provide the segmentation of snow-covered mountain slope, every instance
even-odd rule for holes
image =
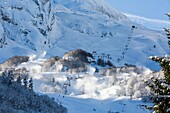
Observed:
[[[105,53],[106,54],[110,54],[112,57],[112,62],[116,65],[122,65],[126,63],[137,65],[143,65],[153,69],[157,69],[157,66],[151,61],[147,58],[152,55],[160,55],[168,53],[167,41],[163,32],[148,29],[140,25],[130,21],[128,18],[121,13],[113,9],[107,4],[102,0],[49,0],[11,0],[13,1],[6,0],[2,1],[4,2],[0,2],[0,30],[3,32],[0,32],[0,62],[2,62],[14,55],[29,55],[36,54],[38,58],[45,50],[46,56],[44,57],[48,57],[56,55],[62,56],[64,53],[74,49],[83,49],[89,52],[95,51],[99,54]]]
[[[23,67],[29,70],[29,78],[33,78],[33,87],[36,92],[42,94],[46,94],[51,97],[55,98],[55,100],[68,109],[68,113],[113,113],[117,112],[122,113],[130,113],[134,112],[145,113],[151,113],[151,110],[145,109],[153,104],[146,98],[142,98],[150,95],[150,89],[146,86],[145,82],[153,77],[161,76],[161,73],[154,73],[150,70],[146,68],[142,67],[118,67],[114,69],[118,70],[110,72],[108,71],[104,73],[100,72],[95,74],[94,71],[89,71],[94,69],[94,67],[87,65],[91,68],[84,73],[80,73],[72,74],[68,72],[42,72],[42,65],[45,59],[40,59],[31,61],[22,64],[17,67],[18,69]]]
[[[47,100],[44,104],[44,99],[48,98],[46,97],[42,99],[37,97],[34,92],[30,92],[30,79],[28,79],[28,89],[25,89],[25,85],[21,85],[23,82],[24,77],[32,78],[33,82],[33,89],[39,94],[45,94],[52,97],[52,101],[56,101],[61,106],[56,110],[61,110],[61,108],[64,112],[66,107],[68,112],[69,113],[113,113],[117,112],[122,113],[130,113],[134,112],[145,113],[151,113],[152,111],[145,108],[154,105],[146,98],[142,98],[150,95],[150,91],[144,82],[155,76],[160,76],[160,73],[154,73],[150,70],[146,68],[142,67],[126,66],[128,67],[115,67],[116,71],[109,72],[103,73],[94,73],[94,71],[89,71],[94,69],[94,67],[88,65],[90,69],[84,73],[80,73],[72,74],[68,72],[42,72],[42,65],[45,59],[39,59],[23,63],[15,68],[12,75],[7,77],[9,80],[8,82],[6,78],[1,80],[0,82],[5,81],[6,85],[1,85],[1,92],[3,96],[3,99],[1,99],[3,106],[0,107],[0,110],[4,110],[8,111],[12,109],[13,110],[20,110],[24,111],[27,110],[27,112],[32,110],[40,109],[48,104],[49,106],[44,108],[43,111],[47,112],[48,109],[50,113],[53,111],[55,106],[50,106]],[[13,80],[11,85],[7,85],[11,77],[13,78],[17,78],[17,85]],[[36,107],[32,106],[28,103],[32,100],[37,102]],[[16,100],[14,97],[22,90],[22,96],[17,96]],[[22,102],[23,98],[25,103],[18,107]],[[33,98],[26,99],[34,94]],[[24,105],[25,105],[24,109],[20,108]],[[10,104],[9,109],[6,105]],[[14,99],[14,101],[11,101],[11,98]],[[20,77],[21,82],[18,81]],[[16,101],[15,105],[12,104]],[[13,92],[8,94],[7,92]],[[7,98],[4,101],[4,97]],[[65,108],[61,107],[64,106]]]
[[[93,13],[97,12],[103,14],[108,15],[108,16],[113,18],[116,19],[126,18],[125,16],[121,14],[110,6],[103,0],[64,0],[66,1],[58,0],[54,0],[54,3],[56,3],[64,6],[76,12],[79,11],[86,13]]]
[[[145,103],[140,100],[132,100],[128,98],[122,98],[124,97],[116,98],[112,98],[104,100],[89,98],[82,98],[69,96],[57,95],[54,93],[48,93],[49,96],[55,98],[60,101],[63,105],[67,106],[69,113],[134,113],[152,113],[152,111],[150,110],[145,109],[145,106],[150,106],[153,104],[149,103]]]
[[[169,21],[161,20],[151,19],[147,18],[134,15],[130,14],[124,13],[127,17],[128,18],[132,21],[136,23],[140,24],[154,30],[159,30],[160,31],[164,28],[169,28],[170,26],[170,22]]]

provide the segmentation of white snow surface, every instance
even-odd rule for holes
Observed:
[[[144,82],[152,77],[160,76],[160,74],[153,73],[150,69],[143,67],[137,67],[138,71],[131,70],[118,71],[110,75],[107,73],[104,75],[100,73],[96,73],[89,71],[94,68],[89,65],[90,70],[85,73],[81,73],[73,74],[66,72],[43,72],[42,68],[42,64],[46,59],[40,59],[36,60],[33,60],[26,63],[23,63],[16,68],[26,67],[30,72],[29,74],[33,79],[34,90],[40,94],[46,94],[51,97],[55,98],[55,100],[63,105],[68,108],[68,113],[108,113],[109,111],[113,112],[128,113],[136,112],[141,113],[150,113],[153,111],[148,110],[143,106],[152,106],[152,103],[142,101],[141,98],[147,96],[150,91]]]
[[[108,113],[109,111],[113,112],[128,113],[152,113],[140,105],[152,105],[149,103],[144,103],[140,98],[148,93],[149,89],[145,86],[144,81],[149,79],[153,72],[149,69],[159,69],[158,65],[149,60],[149,56],[169,54],[169,49],[167,43],[166,34],[160,29],[163,27],[169,27],[169,22],[156,21],[120,13],[104,2],[104,0],[27,0],[3,0],[0,4],[0,47],[0,64],[14,55],[26,55],[30,56],[30,61],[17,67],[26,67],[31,71],[30,75],[33,79],[34,83],[34,90],[39,93],[47,94],[55,99],[68,108],[69,113]],[[140,73],[133,72],[133,71],[121,73],[115,73],[111,76],[104,76],[94,72],[94,68],[89,66],[87,73],[72,74],[57,72],[42,72],[42,64],[46,58],[53,56],[63,56],[64,53],[75,49],[83,49],[89,52],[95,51],[99,54],[105,53],[111,55],[113,64],[117,66],[125,65],[123,64],[126,63],[145,67],[139,67]],[[55,78],[55,84],[52,83],[52,78]],[[3,44],[1,40],[6,40]]]
[[[134,15],[130,14],[124,13],[122,14],[125,14],[127,17],[128,18],[132,21],[136,23],[140,24],[146,27],[151,29],[160,31],[164,28],[169,28],[170,26],[170,21],[161,20],[155,19],[151,19],[147,18]]]
[[[3,2],[0,2],[0,9],[1,13],[0,17],[0,30],[2,31],[0,35],[0,39],[4,39],[5,43],[0,44],[3,48],[0,48],[0,63],[15,55],[28,55],[30,56],[34,54],[41,57],[41,54],[45,52],[46,53],[45,58],[58,55],[58,56],[62,56],[66,52],[76,49],[81,49],[85,50],[89,52],[95,51],[99,54],[103,53],[111,55],[113,64],[117,66],[121,66],[125,63],[141,66],[145,66],[155,70],[159,69],[159,66],[155,63],[148,59],[149,56],[157,55],[161,55],[169,53],[169,50],[165,33],[161,31],[149,29],[128,19],[125,15],[114,9],[103,0],[49,0],[24,0],[20,1],[16,0],[8,1],[10,0],[3,0]],[[148,20],[144,20],[137,18],[143,21],[148,22]],[[156,25],[160,26],[163,24],[161,23]],[[132,26],[136,26],[133,29]]]

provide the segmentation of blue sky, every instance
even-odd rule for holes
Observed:
[[[170,12],[170,0],[105,0],[116,9],[122,12],[124,12],[137,15],[140,16],[146,17],[149,18],[165,20],[169,20],[168,19],[164,14]]]

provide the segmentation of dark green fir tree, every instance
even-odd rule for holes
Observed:
[[[149,58],[154,61],[159,63],[163,72],[164,75],[163,78],[159,79],[161,78],[152,78],[150,82],[148,82],[148,84],[150,88],[153,93],[153,94],[151,98],[153,100],[154,104],[155,105],[151,108],[154,110],[154,113],[170,113],[170,55],[167,55],[162,57],[154,56]],[[167,35],[169,47],[170,47],[170,30],[166,28],[165,27],[165,31]],[[170,19],[170,14],[167,14],[169,17]]]

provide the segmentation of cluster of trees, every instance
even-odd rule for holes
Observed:
[[[20,113],[18,112],[27,113],[33,113],[31,112],[40,113],[67,113],[67,109],[61,105],[55,102],[56,101],[52,98],[47,97],[49,96],[44,95],[40,95],[36,94],[33,90],[33,84],[32,79],[29,79],[29,80],[26,78],[21,79],[24,75],[20,74],[22,75],[16,78],[18,79],[14,79],[14,71],[12,70],[7,70],[0,74],[0,112],[3,113]]]
[[[168,44],[170,48],[170,29],[164,28],[165,31],[167,35],[168,40]],[[169,13],[167,14],[166,14],[170,19],[170,13]]]
[[[1,83],[6,84],[9,86],[16,82],[17,83],[19,83],[17,84],[23,86],[28,89],[33,90],[33,81],[31,77],[29,80],[28,75],[28,73],[19,73],[21,74],[17,73],[19,74],[17,78],[15,80],[16,73],[14,69],[9,69],[5,70],[3,73],[2,71],[1,79]],[[21,77],[22,75],[22,79]]]
[[[0,48],[3,48],[6,44],[7,46],[6,40],[7,39],[3,36],[4,37],[0,38]]]
[[[152,78],[151,81],[147,83],[150,88],[152,92],[153,93],[151,98],[155,104],[154,105],[152,108],[153,109],[155,113],[170,113],[170,56],[168,55],[167,55],[163,57],[156,57],[158,56],[150,57],[150,59],[159,63],[161,67],[164,74],[163,78],[159,79],[160,78]],[[169,29],[165,29],[167,35],[169,47],[170,47],[170,31]],[[170,14],[167,14],[169,17],[170,19]]]
[[[98,55],[96,51],[93,51],[92,53],[94,60],[95,58],[94,63],[96,63],[98,65],[103,67],[108,66],[113,67],[113,65],[111,61],[109,61],[113,58],[109,55],[111,54],[106,54],[102,53],[101,55]]]

